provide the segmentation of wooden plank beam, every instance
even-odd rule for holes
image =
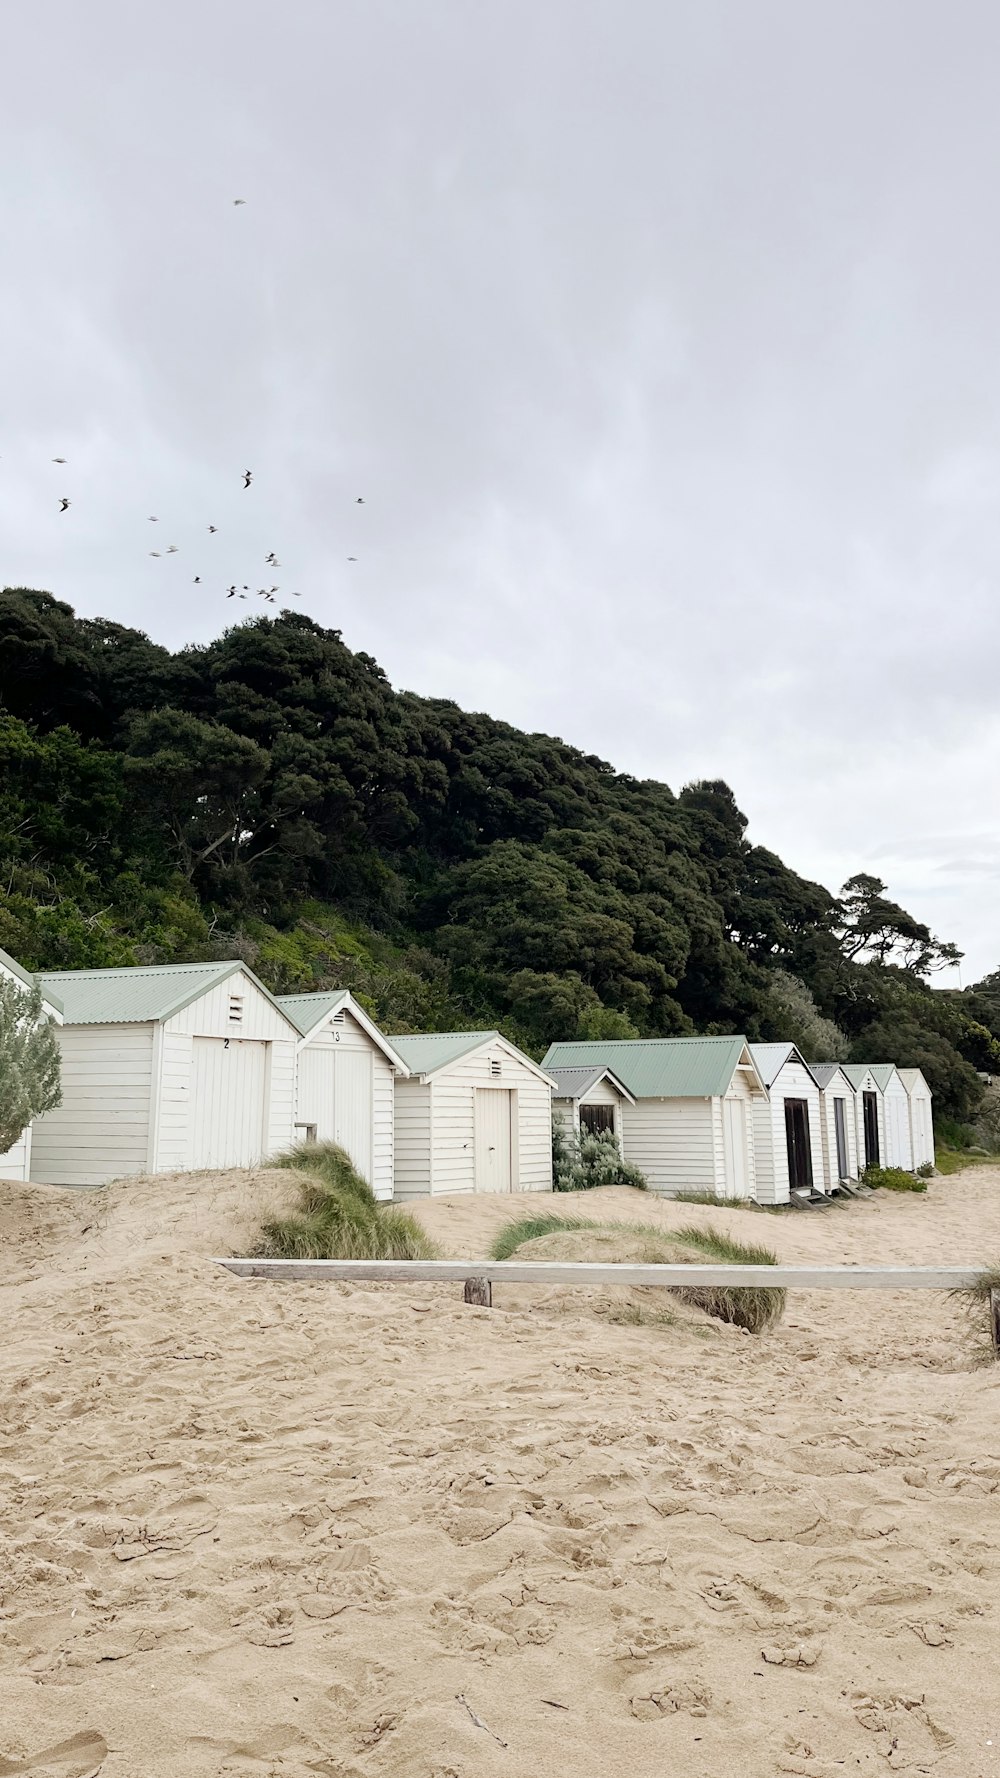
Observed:
[[[412,1261],[240,1259],[221,1256],[214,1261],[240,1278],[265,1281],[420,1283],[425,1282],[464,1282],[472,1278],[498,1282],[656,1287],[737,1286],[769,1289],[942,1290],[970,1288],[982,1274],[979,1267],[778,1266],[718,1264],[694,1265],[524,1261],[460,1260]]]

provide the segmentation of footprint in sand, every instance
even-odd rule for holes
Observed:
[[[656,1720],[660,1717],[685,1712],[695,1718],[705,1718],[708,1714],[712,1698],[711,1688],[699,1681],[679,1683],[664,1681],[663,1685],[633,1694],[630,1700],[631,1714],[639,1720],[646,1721]]]
[[[108,1754],[107,1742],[97,1731],[85,1730],[66,1740],[49,1746],[32,1755],[11,1758],[0,1756],[0,1778],[14,1778],[14,1774],[51,1773],[53,1778],[95,1778]]]

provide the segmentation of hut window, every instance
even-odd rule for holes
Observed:
[[[582,1129],[593,1135],[597,1135],[606,1132],[614,1134],[615,1125],[614,1116],[614,1106],[605,1104],[581,1104],[580,1109],[580,1124]]]
[[[230,995],[229,1000],[229,1025],[241,1025],[243,1017],[243,995]]]
[[[490,1058],[489,1070],[491,1078],[499,1078],[502,1072],[501,1063],[498,1059]]]

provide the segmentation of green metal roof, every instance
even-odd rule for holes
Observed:
[[[599,1064],[611,1068],[635,1098],[701,1097],[725,1095],[747,1048],[745,1037],[739,1036],[553,1043],[542,1062],[544,1071]]]
[[[35,986],[36,978],[22,967],[10,954],[0,948],[0,965],[14,977],[20,984],[29,989]],[[45,1000],[50,1007],[60,1012],[64,1011],[62,1004],[55,994],[50,992],[44,994]],[[41,987],[41,977],[38,981]]]
[[[766,1086],[770,1088],[780,1070],[794,1053],[798,1060],[803,1060],[794,1043],[786,1041],[778,1043],[757,1043],[749,1045],[751,1055]]]
[[[229,961],[42,973],[37,977],[45,995],[54,990],[61,998],[66,1024],[104,1024],[162,1022],[242,968],[269,999],[268,991],[240,961]]]
[[[887,1090],[892,1076],[896,1071],[895,1065],[890,1063],[869,1064],[872,1074],[883,1093]]]
[[[495,1030],[469,1032],[457,1032],[438,1034],[390,1035],[388,1040],[414,1075],[428,1075],[501,1035]]]
[[[344,1004],[350,996],[347,989],[325,992],[317,992],[277,997],[277,1004],[290,1019],[303,1036],[314,1029],[316,1025]]]
[[[847,1078],[856,1089],[860,1087],[865,1076],[870,1073],[874,1074],[874,1069],[868,1064],[858,1064],[844,1063],[840,1065]]]

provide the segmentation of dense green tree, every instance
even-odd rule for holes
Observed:
[[[34,1118],[57,1106],[61,1101],[59,1049],[51,1025],[43,1013],[41,995],[37,986],[25,990],[7,974],[0,976],[0,1155],[7,1153]]]

